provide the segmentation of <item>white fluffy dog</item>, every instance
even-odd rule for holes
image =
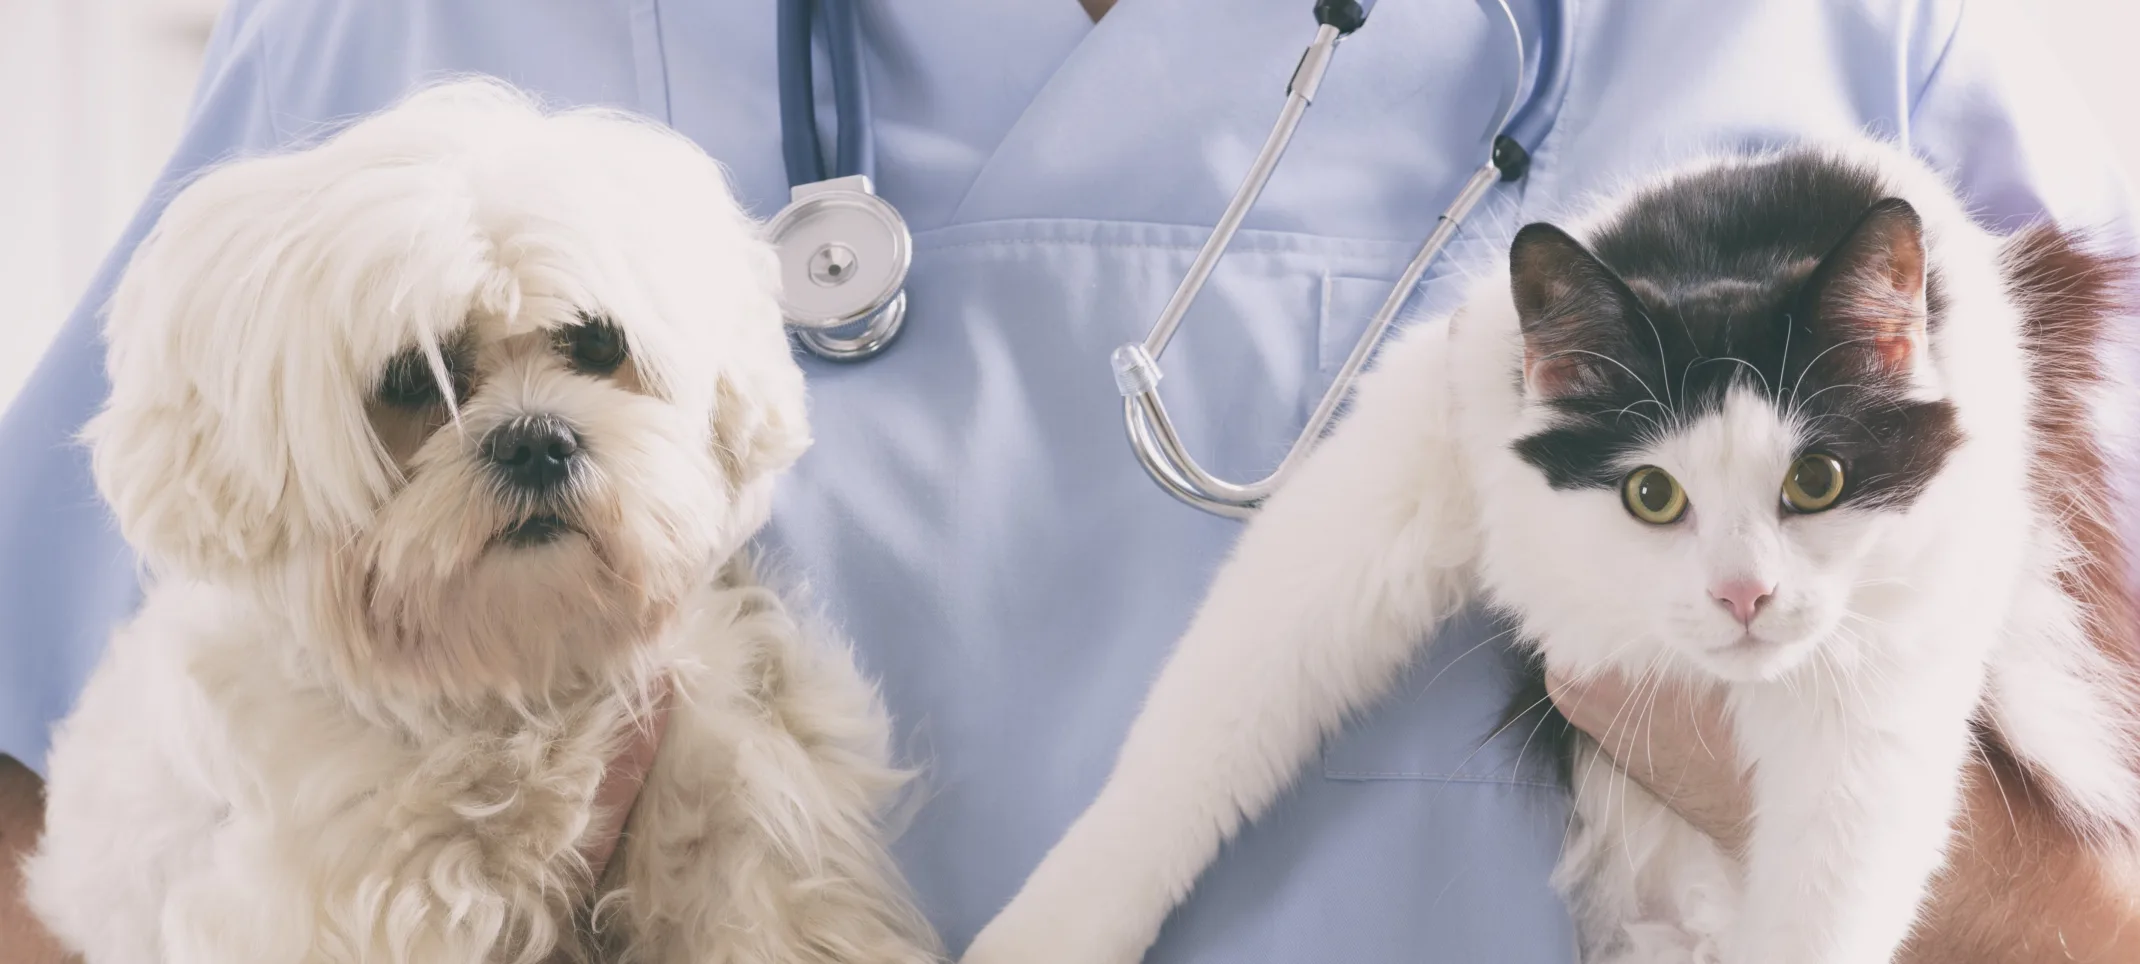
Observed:
[[[431,89],[308,150],[227,164],[177,196],[129,267],[109,310],[111,400],[89,427],[97,483],[150,570],[149,592],[54,740],[45,840],[27,865],[33,907],[89,964],[602,960],[681,962],[914,962],[934,959],[934,941],[882,846],[881,813],[898,787],[880,706],[842,648],[817,643],[754,578],[740,550],[768,515],[770,486],[808,444],[801,373],[790,359],[775,301],[775,263],[712,160],[675,133],[607,111],[544,112],[496,83],[462,82]],[[606,766],[667,691],[674,709],[623,842],[598,883],[581,848],[602,832],[596,797]]]

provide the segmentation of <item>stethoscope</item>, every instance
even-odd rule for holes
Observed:
[[[857,12],[852,0],[781,0],[777,15],[778,73],[783,154],[791,192],[790,202],[766,225],[767,237],[777,248],[782,276],[781,308],[787,325],[806,350],[829,361],[860,361],[881,353],[901,331],[907,306],[903,287],[911,262],[911,234],[897,209],[874,194],[870,104],[863,74]],[[812,12],[823,13],[836,113],[834,175],[828,179],[815,118],[812,48]]]
[[[1289,477],[1324,432],[1431,263],[1494,183],[1522,180],[1563,96],[1571,47],[1565,0],[1542,3],[1539,71],[1526,101],[1515,103],[1526,67],[1520,27],[1506,0],[1477,0],[1511,52],[1515,67],[1502,86],[1484,160],[1450,203],[1386,297],[1287,453],[1270,475],[1248,483],[1232,483],[1210,474],[1187,453],[1158,393],[1159,359],[1273,173],[1327,72],[1339,41],[1362,27],[1376,0],[1316,0],[1317,32],[1293,73],[1278,120],[1195,260],[1144,340],[1120,345],[1110,357],[1128,434],[1138,462],[1164,490],[1191,506],[1226,517],[1245,518]],[[910,259],[910,238],[897,213],[868,190],[867,95],[862,89],[853,0],[823,0],[838,116],[838,177],[824,181],[811,100],[809,16],[813,0],[782,0],[779,23],[782,129],[793,200],[771,223],[788,284],[808,283],[800,294],[819,298],[808,312],[791,291],[787,317],[805,346],[821,356],[849,360],[873,356],[897,333],[904,312],[903,281]],[[865,320],[868,328],[851,339],[831,339],[824,330]],[[834,265],[854,275],[856,286],[847,290]]]

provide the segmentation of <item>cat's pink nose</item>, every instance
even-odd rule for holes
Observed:
[[[1774,586],[1747,579],[1726,581],[1712,586],[1708,592],[1719,605],[1729,610],[1743,626],[1749,626],[1763,605],[1771,596]]]

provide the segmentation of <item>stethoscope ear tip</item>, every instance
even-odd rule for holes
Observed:
[[[1349,35],[1363,26],[1375,0],[1317,0],[1314,9],[1314,16],[1318,24],[1333,27],[1339,31],[1340,36]]]
[[[1496,135],[1492,148],[1491,161],[1500,172],[1502,182],[1514,182],[1523,179],[1527,174],[1531,159],[1530,154],[1521,144],[1507,134]]]

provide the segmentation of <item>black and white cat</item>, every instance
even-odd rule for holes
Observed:
[[[1947,847],[1966,763],[1979,752],[2017,762],[2072,833],[2098,841],[2140,826],[2140,642],[2115,531],[2100,404],[2110,392],[2098,351],[2122,288],[2124,265],[2049,227],[2000,238],[1973,223],[1944,181],[1898,149],[1867,143],[1707,159],[1649,183],[1567,230],[1535,223],[1515,236],[1509,265],[1448,322],[1412,326],[1361,385],[1352,413],[1251,523],[1153,689],[1102,792],[963,958],[967,964],[1120,964],[1138,959],[1227,837],[1269,805],[1342,718],[1383,694],[1443,618],[1476,597],[1507,613],[1553,669],[1577,677],[1604,671],[1722,689],[1756,812],[1743,859],[1729,855],[1630,781],[1591,743],[1574,744],[1574,822],[1557,880],[1575,912],[1587,962],[1887,963],[1906,936]]]

